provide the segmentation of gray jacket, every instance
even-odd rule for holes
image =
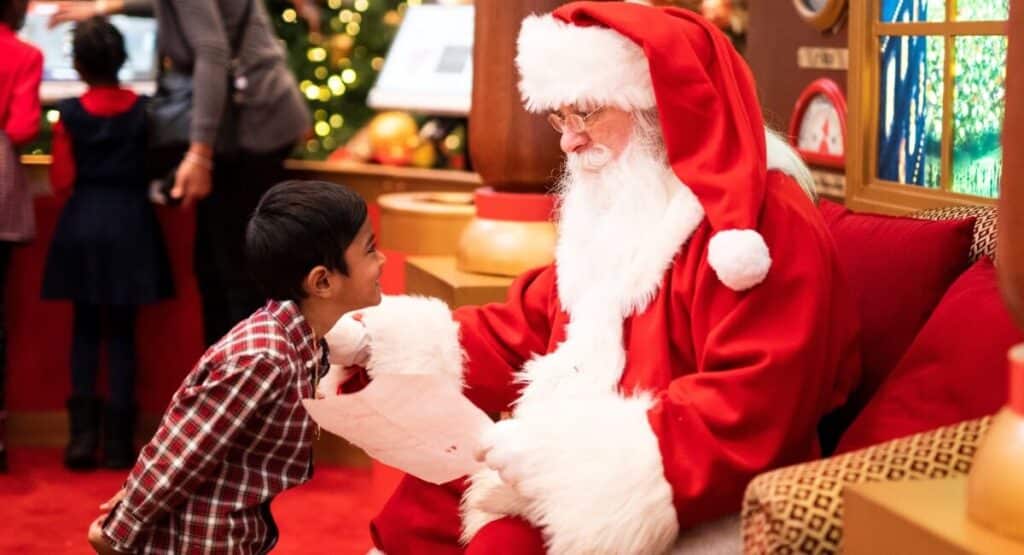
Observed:
[[[247,31],[238,53],[242,73],[248,82],[239,99],[238,142],[244,150],[258,152],[275,150],[297,142],[310,125],[310,117],[307,105],[286,62],[284,49],[275,34],[262,0],[126,0],[124,12],[129,15],[147,15],[156,12],[158,35],[158,53],[172,61],[175,67],[191,68],[194,82],[191,141],[214,145],[227,98],[229,67],[231,60],[231,38],[237,36],[247,1],[253,2]],[[175,26],[168,4],[173,2],[181,27]]]

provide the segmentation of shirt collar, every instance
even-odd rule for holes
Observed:
[[[298,306],[294,301],[288,300],[283,301],[269,300],[265,306],[266,310],[284,327],[288,335],[288,339],[296,346],[299,353],[306,362],[317,363],[321,347],[318,343],[312,328],[301,312]]]

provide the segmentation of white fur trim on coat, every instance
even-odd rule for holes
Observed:
[[[563,105],[602,106],[614,106],[626,111],[644,110],[656,106],[647,58],[639,46],[615,31],[599,26],[584,27],[568,24],[548,15],[531,15],[524,19],[518,38],[516,62],[521,77],[519,87],[524,105],[528,111],[538,112],[556,109]]]
[[[722,283],[736,291],[746,290],[762,282],[766,277],[771,265],[770,253],[764,239],[755,229],[727,229],[715,233],[709,241],[707,258],[709,264],[714,270]]]
[[[463,385],[463,355],[459,341],[459,325],[453,319],[447,304],[435,298],[412,296],[385,296],[380,305],[362,310],[362,318],[370,337],[371,352],[367,370],[371,378],[383,373],[398,374],[436,374],[450,377],[453,385],[461,392]]]
[[[517,485],[523,497],[500,512],[507,514],[519,514],[542,529],[549,552],[556,555],[582,553],[612,554],[631,553],[665,553],[679,534],[671,487],[665,478],[658,441],[646,417],[653,400],[647,397],[623,397],[616,393],[585,395],[541,403],[531,403],[530,411],[515,416],[530,439],[526,468],[530,469]],[[464,523],[468,526],[489,522],[488,515],[474,514],[464,506]],[[488,476],[474,475],[472,489],[488,483]]]
[[[470,477],[470,485],[464,493],[460,505],[460,513],[462,521],[461,542],[465,545],[486,525],[505,516],[515,516],[526,517],[529,503],[518,491],[503,482],[496,471],[485,468]]]

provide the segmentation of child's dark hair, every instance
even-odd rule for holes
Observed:
[[[285,181],[274,186],[264,194],[248,222],[245,239],[246,257],[252,275],[269,298],[299,300],[305,297],[303,281],[310,271],[319,264],[347,275],[348,268],[343,255],[367,218],[367,205],[360,196],[342,185],[319,181]]]
[[[11,29],[16,31],[20,29],[24,22],[28,4],[28,0],[0,0],[0,23],[8,25]]]
[[[127,58],[123,36],[119,30],[102,17],[97,16],[82,21],[75,26],[72,37],[73,56],[76,67],[84,81],[91,84],[117,84],[119,71]]]

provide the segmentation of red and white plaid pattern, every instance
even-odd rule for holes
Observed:
[[[313,397],[316,378],[326,369],[326,358],[316,343],[312,330],[294,303],[270,301],[207,351],[175,394],[153,439],[144,447],[125,485],[126,495],[104,523],[104,533],[116,548],[143,553],[262,553],[271,548],[277,536],[271,532],[267,503],[284,490],[308,481],[312,471],[311,449],[315,426],[299,401]]]

